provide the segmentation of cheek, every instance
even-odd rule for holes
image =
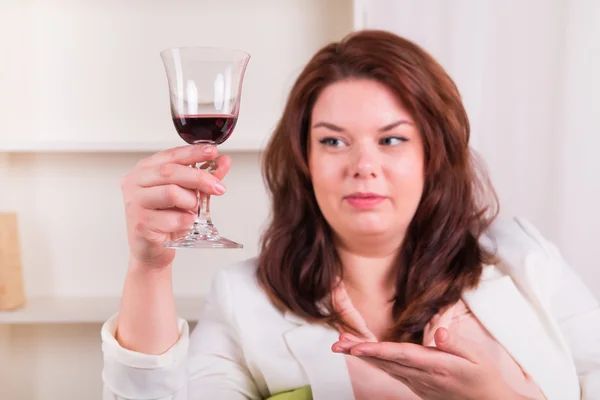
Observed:
[[[335,161],[323,155],[319,156],[314,154],[309,161],[309,165],[311,173],[311,179],[314,193],[320,208],[327,214],[327,210],[334,206],[335,199],[339,197],[340,187],[342,180],[340,177],[340,170]]]
[[[415,154],[411,156],[395,158],[393,167],[390,170],[390,179],[394,189],[394,197],[405,200],[414,199],[420,199],[424,185],[424,162],[423,157],[419,154]]]
[[[312,155],[309,161],[309,166],[311,173],[311,179],[316,192],[317,189],[327,191],[334,188],[331,186],[340,182],[340,171],[337,160],[335,158],[329,157],[325,154],[317,154]]]

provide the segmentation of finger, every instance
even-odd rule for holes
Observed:
[[[432,317],[429,322],[425,327],[423,333],[423,339],[422,344],[426,346],[435,346],[435,341],[434,336],[436,331],[441,327],[445,328],[449,328],[453,320],[455,312],[456,306],[451,307],[441,311]]]
[[[173,184],[184,188],[201,191],[205,193],[219,195],[225,193],[225,186],[221,183],[220,179],[205,171],[174,163],[170,163],[139,170],[137,173],[137,182],[139,186],[146,188]]]
[[[192,212],[173,209],[168,210],[148,210],[141,215],[140,220],[136,228],[141,231],[165,233],[171,233],[185,231],[192,225],[196,215]]]
[[[177,208],[183,210],[192,210],[197,208],[198,201],[196,192],[173,184],[156,186],[145,188],[138,188],[138,202],[141,207],[145,209],[155,210],[164,209]]]
[[[154,154],[142,160],[138,163],[138,167],[144,168],[171,163],[175,163],[183,165],[191,165],[200,162],[211,160],[216,156],[217,152],[215,145],[196,144],[198,145],[189,145],[172,148]]]
[[[378,368],[394,378],[399,380],[406,384],[410,387],[410,381],[413,380],[422,381],[431,379],[431,375],[422,370],[402,365],[394,362],[373,357],[361,356],[360,359]]]
[[[350,354],[350,350],[356,345],[359,343],[355,342],[346,340],[342,340],[335,342],[332,346],[332,351],[339,353]]]
[[[225,155],[221,155],[214,159],[214,160],[217,164],[217,169],[215,170],[213,174],[217,179],[222,180],[228,172],[230,168],[231,164],[231,159],[229,156]]]
[[[480,352],[477,344],[467,339],[462,337],[455,333],[451,333],[447,328],[439,328],[435,331],[434,338],[435,342],[438,349],[445,352],[465,359],[476,364],[479,360]]]
[[[447,365],[453,361],[452,356],[441,351],[435,348],[426,347],[411,343],[379,342],[381,343],[362,343],[358,344],[351,349],[351,354],[358,356],[368,356],[390,361],[409,367],[425,370],[437,369],[441,365]]]
[[[346,290],[343,282],[340,282],[333,291],[332,296],[332,300],[334,308],[339,314],[342,320],[349,326],[356,330],[358,334],[368,341],[375,342],[378,340],[377,339],[367,326],[366,322],[362,316],[354,306]]]
[[[359,343],[365,342],[365,339],[357,336],[351,333],[347,332],[344,332],[339,335],[340,340],[345,340],[354,342]]]

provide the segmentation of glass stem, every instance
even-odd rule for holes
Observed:
[[[198,190],[198,209],[195,221],[190,229],[188,236],[201,236],[201,239],[214,240],[219,240],[219,234],[217,228],[213,225],[210,214],[210,195],[202,192]],[[194,168],[205,170],[211,174],[215,172],[217,168],[217,163],[213,160],[203,163],[196,163]]]
[[[196,219],[194,223],[204,225],[212,225],[210,214],[210,195],[202,192],[198,190],[198,199],[199,205]]]

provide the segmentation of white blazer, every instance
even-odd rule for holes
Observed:
[[[334,329],[309,323],[290,313],[282,313],[274,307],[257,284],[254,274],[256,267],[254,261],[247,261],[222,270],[216,274],[202,315],[193,333],[189,336],[187,323],[180,319],[181,338],[169,351],[159,356],[139,354],[120,347],[114,337],[117,316],[112,317],[102,328],[104,400],[131,399],[189,400],[194,399],[262,399],[274,394],[310,385],[315,400],[354,399],[344,356],[329,350],[339,335]],[[600,308],[597,300],[563,260],[554,246],[544,239],[534,227],[522,219],[496,222],[483,240],[486,247],[496,243],[500,264],[485,269],[480,286],[464,294],[463,299],[477,318],[535,381],[548,400],[600,400]]]

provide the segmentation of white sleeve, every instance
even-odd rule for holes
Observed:
[[[573,358],[580,384],[582,400],[600,400],[600,306],[598,301],[578,275],[566,262],[555,245],[547,240],[530,224],[526,221],[518,219],[524,230],[537,240],[544,249],[552,262],[552,287],[551,308],[553,316],[556,320]]]
[[[101,334],[104,359],[104,366],[102,376],[104,384],[104,400],[197,400],[210,399],[253,400],[262,398],[246,366],[239,338],[239,333],[234,325],[229,285],[225,271],[220,270],[213,280],[211,292],[206,300],[204,310],[196,327],[190,336],[187,321],[179,319],[180,338],[176,344],[162,355],[150,355],[134,352],[121,347],[115,338],[117,315],[114,316],[103,325]]]

